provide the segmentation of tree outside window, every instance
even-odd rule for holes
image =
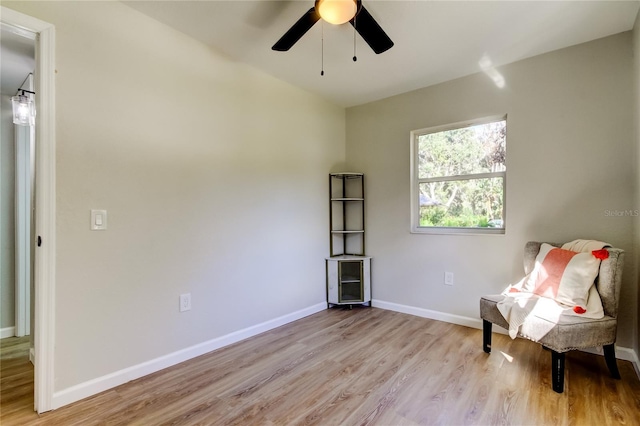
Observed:
[[[500,117],[456,124],[412,132],[412,229],[416,232],[424,232],[436,228],[445,228],[451,231],[460,230],[470,230],[493,233],[504,233],[505,223],[506,149],[506,117]]]

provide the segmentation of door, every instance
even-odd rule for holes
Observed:
[[[31,334],[31,306],[33,283],[33,216],[35,149],[35,126],[28,126],[14,125],[15,143],[15,336],[20,337]],[[33,92],[33,77],[30,73],[21,88]]]

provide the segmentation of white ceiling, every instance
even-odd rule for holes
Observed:
[[[471,74],[481,70],[480,61],[497,66],[632,29],[640,5],[640,1],[447,1],[364,0],[363,4],[396,44],[388,51],[376,56],[361,38],[357,37],[357,62],[353,62],[353,29],[348,23],[337,27],[324,23],[324,65],[325,75],[321,77],[321,21],[316,24],[289,52],[272,52],[271,47],[297,19],[313,6],[314,0],[278,1],[133,1],[126,4],[207,44],[235,60],[243,61],[292,84],[318,94],[342,106],[353,106]]]
[[[322,96],[342,106],[353,106],[482,71],[481,63],[497,66],[632,29],[640,5],[640,1],[448,1],[364,0],[363,4],[396,44],[388,51],[377,56],[357,35],[357,62],[353,63],[353,28],[348,24],[340,26],[324,25],[324,76],[320,76],[322,26],[320,21],[288,52],[271,51],[271,47],[294,22],[314,4],[313,0],[277,1],[262,0],[208,1],[130,1],[126,4],[209,45],[214,49],[236,60],[248,63],[278,78]],[[14,94],[34,66],[33,41],[18,32],[3,25],[0,40],[2,47],[0,65],[1,88],[3,94]]]
[[[34,72],[35,64],[35,46],[34,35],[16,28],[3,24],[0,27],[0,92],[4,95],[16,95],[17,91],[30,73]]]

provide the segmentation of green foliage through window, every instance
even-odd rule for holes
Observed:
[[[497,228],[504,229],[504,193],[506,174],[506,119],[500,119],[491,122],[431,132],[427,130],[422,133],[414,133],[416,182],[417,193],[411,195],[418,198],[419,214],[419,227],[476,228]]]

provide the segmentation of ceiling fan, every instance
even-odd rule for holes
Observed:
[[[394,44],[384,31],[362,4],[361,0],[316,0],[315,5],[304,14],[271,48],[277,51],[288,51],[318,20],[322,19],[329,23],[337,25],[349,22],[377,55],[391,48]]]

